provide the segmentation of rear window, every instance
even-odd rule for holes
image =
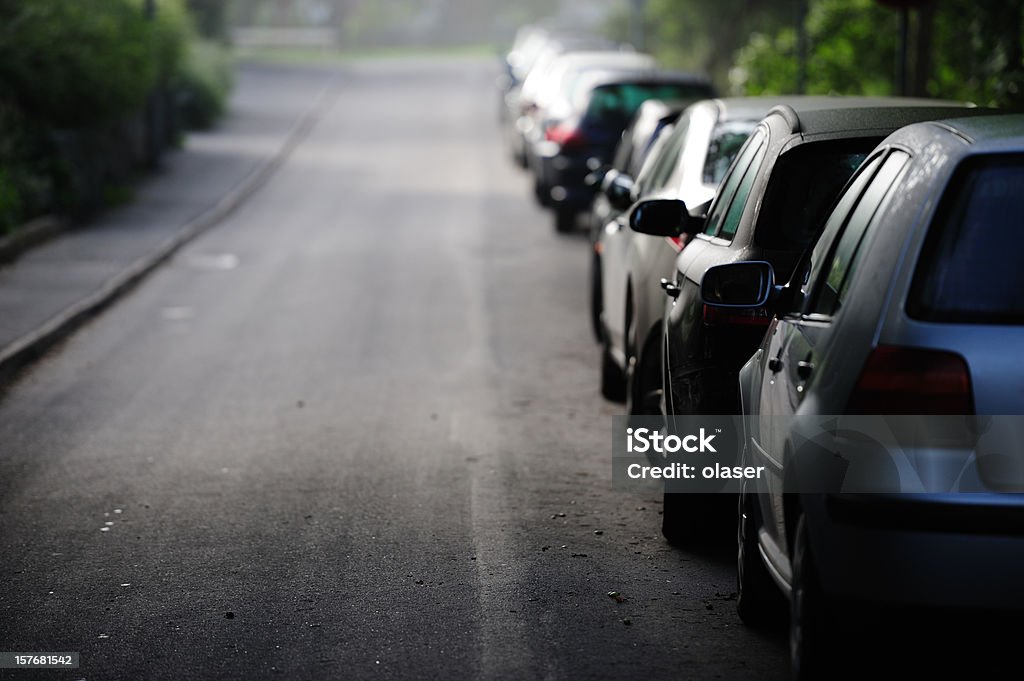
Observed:
[[[941,200],[916,268],[907,308],[909,316],[928,321],[967,323],[1024,324],[1024,270],[1021,266],[1021,253],[1024,248],[1024,155],[1004,155],[969,160],[959,168]]]
[[[856,170],[882,139],[873,137],[837,141],[804,143],[780,156],[771,175],[758,218],[755,243],[762,248],[773,251],[800,252],[815,240],[839,193]]]
[[[600,86],[593,90],[585,114],[587,118],[595,122],[605,122],[624,125],[629,121],[643,103],[649,99],[670,100],[696,100],[709,96],[709,88],[698,84],[676,83],[617,83]]]

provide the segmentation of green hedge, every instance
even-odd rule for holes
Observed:
[[[154,16],[146,17],[146,0],[0,0],[0,232],[42,212],[55,210],[77,214],[98,204],[108,184],[125,182],[139,163],[139,129],[148,100],[162,108],[164,121],[179,122],[177,103],[190,103],[184,121],[208,127],[223,111],[230,87],[230,67],[222,48],[200,43],[184,0],[154,0]],[[150,101],[152,93],[163,90],[166,96]]]

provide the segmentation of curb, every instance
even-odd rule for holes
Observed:
[[[14,261],[22,254],[35,246],[44,242],[67,228],[66,220],[50,215],[45,215],[30,221],[22,226],[11,235],[0,239],[0,265],[7,264]]]
[[[190,241],[222,221],[268,180],[315,125],[329,101],[328,95],[333,89],[333,80],[325,84],[312,103],[300,116],[287,133],[280,147],[273,154],[262,161],[237,185],[208,210],[186,224],[149,254],[141,257],[100,287],[45,322],[41,326],[16,340],[0,350],[0,388],[21,370],[39,358],[51,347],[69,336],[91,317],[97,314],[133,287]]]

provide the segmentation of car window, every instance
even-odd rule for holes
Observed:
[[[750,194],[752,187],[765,156],[766,150],[763,144],[754,159],[744,174],[731,205],[723,221],[718,237],[731,239],[737,232],[747,200]]]
[[[680,118],[671,134],[665,141],[657,158],[644,188],[646,190],[655,190],[663,187],[677,165],[690,122],[690,116],[688,114]]]
[[[717,125],[713,131],[705,161],[702,176],[703,183],[711,185],[718,185],[724,177],[729,167],[756,125],[756,121],[728,121]]]
[[[830,316],[838,311],[845,299],[848,288],[864,251],[865,236],[875,217],[880,214],[880,208],[894,188],[900,173],[909,158],[909,154],[896,150],[887,157],[859,200],[830,256],[810,309],[811,314]]]
[[[822,268],[837,236],[841,231],[867,184],[875,174],[885,155],[880,154],[865,162],[850,181],[846,189],[838,199],[835,207],[827,220],[821,236],[812,249],[808,264],[801,270],[804,274],[801,286],[802,299],[807,300],[810,296],[811,283],[819,280]]]
[[[922,320],[956,323],[1024,324],[1024,270],[1019,263],[1024,244],[1024,155],[1014,154],[969,160],[959,168],[940,203],[916,267],[907,307],[908,315]]]
[[[758,130],[741,150],[739,156],[731,170],[724,178],[724,183],[712,207],[704,229],[704,234],[709,235],[716,234],[737,192],[740,183],[753,160],[764,144],[764,133]]]
[[[694,100],[708,96],[709,88],[701,84],[671,83],[618,83],[598,86],[591,92],[585,115],[586,119],[599,124],[603,123],[624,125],[647,99],[676,100]]]
[[[839,193],[857,169],[881,140],[875,137],[803,143],[782,154],[776,162],[764,191],[763,200],[757,220],[755,243],[764,250],[799,254],[816,239]]]

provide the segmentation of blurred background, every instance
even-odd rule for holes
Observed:
[[[809,93],[924,95],[1015,108],[1022,98],[1022,0],[559,0],[99,0],[87,4],[48,0],[0,2],[0,233],[38,215],[55,210],[86,218],[102,205],[123,201],[130,178],[141,168],[155,165],[162,148],[180,144],[184,129],[209,127],[224,111],[236,62],[257,60],[313,62],[380,54],[402,55],[426,51],[489,55],[506,50],[519,26],[532,23],[599,34],[654,54],[664,66],[710,75],[719,92],[738,95]]]

